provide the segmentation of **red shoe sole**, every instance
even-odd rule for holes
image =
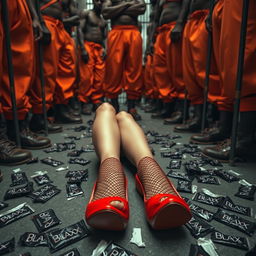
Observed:
[[[122,218],[120,215],[115,212],[108,210],[104,210],[99,212],[98,212],[95,214],[86,219],[88,225],[89,225],[94,228],[103,230],[107,230],[120,231],[125,229],[128,223],[126,219]]]

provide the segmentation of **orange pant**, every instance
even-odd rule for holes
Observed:
[[[159,93],[161,99],[165,102],[169,102],[178,97],[184,97],[184,91],[185,85],[182,76],[182,61],[181,57],[182,47],[182,42],[172,43],[170,38],[170,34],[172,30],[175,26],[176,22],[172,22],[168,24],[165,24],[158,28],[158,35],[155,42],[153,63],[154,67],[154,77]]]
[[[223,86],[222,95],[224,99],[220,104],[220,109],[232,112],[235,95],[236,82],[238,57],[239,53],[240,33],[242,14],[243,1],[237,0],[224,0],[223,15],[220,42],[220,46],[219,50],[221,75],[223,82]],[[241,93],[241,100],[240,111],[256,111],[256,71],[255,67],[256,59],[256,21],[255,17],[256,9],[256,2],[250,0],[248,19],[246,42],[243,81]]]
[[[191,104],[203,104],[204,89],[205,85],[206,68],[206,64],[208,45],[208,33],[205,24],[205,20],[210,10],[199,10],[192,13],[189,18],[188,22],[186,24],[183,35],[182,61],[183,65],[183,75],[186,88],[188,92],[188,96],[191,101]],[[220,93],[219,77],[216,65],[213,60],[211,64],[211,69],[209,85],[209,89],[208,98],[210,102],[216,102]]]
[[[87,103],[91,100],[94,103],[99,103],[100,99],[104,96],[103,90],[103,86],[105,71],[105,63],[102,59],[102,53],[103,49],[101,45],[96,43],[85,41],[84,45],[87,52],[89,56],[89,60],[86,64],[81,58],[80,63],[80,79],[79,92],[78,97],[80,101]]]
[[[143,79],[144,77],[144,95],[148,98],[154,98],[154,91],[152,75],[153,61],[153,57],[152,55],[148,55],[147,58],[145,65]]]
[[[25,118],[31,106],[29,103],[29,99],[27,95],[29,89],[34,75],[34,42],[32,26],[32,22],[28,8],[25,0],[14,0],[8,1],[9,19],[11,35],[11,42],[12,58],[14,74],[14,78],[16,98],[16,103],[18,111],[18,118],[22,120]],[[1,99],[3,111],[6,119],[9,120],[13,119],[12,105],[10,93],[10,89],[8,71],[7,63],[6,50],[4,46],[3,55],[3,63],[1,80]]]
[[[75,62],[76,60],[74,47],[74,41],[66,31],[61,21],[54,18],[47,16],[43,16],[47,27],[51,33],[51,43],[43,47],[44,57],[43,68],[45,81],[46,103],[47,109],[52,105],[54,99],[56,104],[66,104],[71,97],[73,97],[73,86],[75,82],[76,77]],[[36,81],[33,86],[31,94],[31,100],[33,111],[33,113],[42,113],[41,85],[38,74]]]
[[[106,61],[106,69],[104,87],[105,94],[107,98],[116,98],[122,92],[122,88],[126,91],[128,99],[137,99],[141,96],[142,90],[142,81],[141,77],[142,73],[142,40],[140,32],[136,26],[126,25],[119,25],[117,26],[113,26],[112,30],[109,32],[107,46],[108,44],[108,55]]]

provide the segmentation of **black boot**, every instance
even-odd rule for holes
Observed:
[[[110,100],[112,101],[110,102],[113,107],[115,108],[117,114],[119,111],[119,105],[118,98],[114,98]]]
[[[255,146],[253,142],[253,139],[254,133],[256,129],[256,111],[252,111],[248,112],[241,112],[240,115],[240,121],[238,130],[238,134],[235,153],[235,157],[242,159],[250,158],[255,160],[256,153]],[[220,160],[224,161],[228,161],[230,156],[231,144],[231,140],[227,140],[223,142],[216,145],[216,146],[204,148],[203,153],[204,155]]]
[[[188,120],[186,123],[175,127],[174,130],[176,132],[199,132],[201,128],[202,114],[203,109],[203,105],[201,104],[199,104],[194,106],[195,110],[194,117]]]
[[[29,130],[28,126],[28,122],[25,118],[25,120],[19,120],[20,137],[21,143],[21,147],[27,149],[35,150],[50,147],[51,143],[50,139],[38,135]],[[8,120],[7,123],[7,134],[9,139],[13,141],[15,141],[16,136],[14,127],[14,123],[13,120]]]
[[[161,111],[163,107],[163,104],[161,100],[159,99],[154,99],[153,102],[144,109],[145,113],[156,113]]]
[[[80,107],[81,109],[80,102],[77,98],[78,97],[73,97],[71,98],[70,98],[69,102],[69,106],[75,111],[81,112],[80,111]]]
[[[82,108],[82,114],[85,115],[91,115],[92,113],[92,111],[91,104],[87,103],[83,103]]]
[[[164,124],[168,125],[177,124],[182,124],[183,119],[183,115],[182,112],[178,111],[174,112],[171,116],[172,117],[166,118],[164,120]]]
[[[30,121],[29,126],[29,127],[32,132],[39,133],[44,133],[45,131],[44,117],[43,114],[33,114],[33,115]],[[50,133],[58,133],[63,131],[61,130],[63,130],[61,126],[54,124],[48,123],[48,119],[47,121],[48,131]]]
[[[230,137],[231,135],[233,116],[233,112],[224,111],[220,111],[220,116],[219,127],[207,128],[201,133],[196,135],[193,135],[190,140],[194,143],[201,144],[213,144],[218,143]]]
[[[7,137],[5,134],[5,126],[4,128],[2,121],[0,124],[0,164],[3,165],[17,165],[25,163],[32,158],[32,154],[29,151],[18,148],[15,143],[7,139]]]
[[[63,104],[56,104],[55,107],[55,118],[56,122],[62,123],[66,123],[66,124],[70,123],[74,123],[78,124],[82,123],[82,121],[81,117],[77,117],[72,115],[69,110],[69,107],[67,105]]]
[[[142,119],[140,115],[138,114],[136,109],[135,106],[135,100],[130,100],[128,99],[127,101],[128,113],[130,113],[133,117],[135,121],[140,121]]]
[[[161,119],[171,117],[171,116],[173,113],[175,109],[175,101],[171,102],[165,103],[163,105],[163,109],[160,111],[156,113],[153,113],[151,116],[151,118],[156,119]]]

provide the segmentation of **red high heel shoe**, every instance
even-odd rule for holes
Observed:
[[[139,193],[144,196],[144,201],[147,219],[152,228],[157,230],[166,229],[177,227],[182,225],[189,221],[192,217],[189,206],[187,204],[181,197],[174,195],[170,194],[158,194],[148,199],[146,199],[144,188],[137,174],[136,173],[135,179],[136,177],[136,187]],[[178,193],[169,180],[168,181],[177,195],[179,195]]]
[[[129,216],[128,194],[127,193],[127,178],[125,182],[126,192],[126,198],[118,197],[107,197],[96,200],[92,202],[97,185],[97,183],[95,183],[91,197],[88,205],[86,209],[85,216],[87,224],[97,229],[110,230],[118,231],[123,230],[126,228],[128,222]],[[119,209],[110,204],[110,203],[114,201],[118,201],[123,203],[123,210]]]

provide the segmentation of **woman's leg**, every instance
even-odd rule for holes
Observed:
[[[187,222],[191,217],[189,209],[185,201],[180,196],[172,184],[153,157],[145,136],[144,133],[140,127],[134,120],[131,115],[125,112],[119,112],[116,116],[118,123],[121,136],[121,145],[128,159],[136,166],[138,171],[136,180],[138,186],[139,182],[142,186],[144,191],[144,200],[148,201],[146,208],[150,205],[149,201],[151,201],[153,206],[151,209],[146,209],[148,215],[148,219],[153,228],[160,229],[164,229],[181,225]],[[149,217],[150,213],[155,212],[154,217]]]
[[[119,230],[125,228],[124,220],[119,218],[119,211],[125,215],[128,221],[127,213],[128,211],[128,203],[126,199],[126,181],[122,166],[119,159],[120,151],[120,134],[117,122],[115,109],[109,103],[104,103],[96,110],[96,117],[93,126],[93,141],[98,157],[99,155],[100,164],[98,176],[94,191],[86,212],[87,223],[95,228]]]

